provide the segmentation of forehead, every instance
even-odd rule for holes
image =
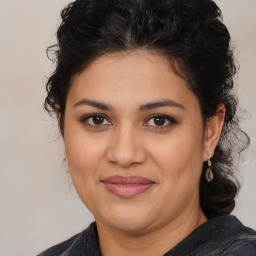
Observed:
[[[175,99],[176,101],[187,102],[195,99],[194,95],[189,89],[188,83],[173,70],[168,59],[157,54],[144,50],[137,51],[120,53],[104,55],[98,58],[94,61],[80,73],[74,76],[68,96],[68,102],[74,102],[79,100],[84,97],[93,99],[99,101],[117,103],[121,104],[128,103],[139,104],[160,99]]]

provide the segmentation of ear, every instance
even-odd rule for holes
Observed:
[[[55,109],[54,110],[58,123],[59,129],[60,127],[60,117],[61,119],[60,106],[57,104],[55,104]],[[62,132],[61,130],[62,138],[64,138],[64,136]],[[66,149],[64,152],[66,158]]]
[[[226,109],[224,105],[225,104],[219,104],[216,111],[215,115],[210,118],[206,123],[204,141],[204,148],[203,161],[207,161],[208,157],[212,157],[214,154],[215,149],[219,141],[224,121]]]
[[[57,104],[55,104],[55,109],[54,110],[58,123],[59,127],[60,125],[60,119],[61,115],[60,110],[60,106]]]
[[[58,123],[59,129],[63,138],[64,138],[63,126],[63,124],[60,124],[62,123],[60,122],[64,120],[61,120],[61,117],[60,106],[56,104],[55,106],[55,110],[54,108],[55,113]]]

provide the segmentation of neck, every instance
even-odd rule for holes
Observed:
[[[171,221],[167,224],[165,224],[149,231],[149,230],[143,233],[128,233],[122,230],[114,229],[109,227],[103,223],[96,220],[99,236],[100,248],[103,256],[109,256],[113,255],[118,256],[157,256],[163,255],[170,250],[187,236],[194,230],[205,222],[207,221],[200,207],[198,210],[194,210],[193,212],[189,212],[189,214],[180,214],[175,220]]]

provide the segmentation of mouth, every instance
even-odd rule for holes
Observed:
[[[107,178],[102,181],[107,189],[108,191],[117,196],[123,198],[132,198],[137,196],[151,189],[151,187],[156,183],[152,181],[142,177],[136,176],[112,176]]]

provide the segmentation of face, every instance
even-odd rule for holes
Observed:
[[[202,167],[202,163],[206,160],[203,125],[198,101],[184,80],[176,75],[165,58],[146,51],[101,56],[82,72],[74,77],[67,99],[64,126],[64,139],[67,158],[73,183],[82,201],[93,214],[97,222],[116,229],[132,232],[142,232],[169,224],[179,218],[188,218],[192,212],[200,211],[199,200],[199,183]]]

